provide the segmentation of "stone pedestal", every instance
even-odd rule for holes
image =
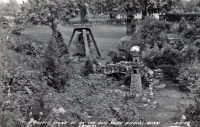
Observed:
[[[135,93],[140,93],[138,94],[142,93],[142,87],[141,74],[131,74],[131,80],[130,91],[132,94]]]

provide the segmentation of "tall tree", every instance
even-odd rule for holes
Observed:
[[[139,12],[141,11],[141,4],[136,0],[126,0],[123,4],[121,0],[119,6],[120,7],[118,7],[121,12],[125,14],[127,18],[126,19],[126,24],[127,32],[126,32],[128,36],[133,34],[134,30],[136,26],[134,21],[133,18],[134,20],[134,15]]]
[[[87,22],[86,16],[87,14],[88,7],[88,3],[84,0],[77,0],[77,7],[78,7],[80,11],[81,23],[83,23],[83,24]]]
[[[76,6],[71,2],[67,2],[64,0],[58,0],[60,1],[54,0],[29,0],[30,7],[28,10],[30,16],[29,19],[30,22],[37,22],[42,24],[43,25],[49,26],[52,30],[52,33],[55,33],[57,29],[57,25],[61,22],[59,21],[67,21],[76,16],[77,12],[76,11]]]
[[[16,13],[19,9],[20,11],[20,6],[17,2],[16,0],[9,0],[9,1],[4,8],[4,12],[9,16],[15,16]]]
[[[139,0],[102,0],[104,6],[102,6],[104,11],[103,10],[104,14],[109,14],[110,18],[117,18],[115,17],[119,14],[124,15],[126,15],[127,18],[126,19],[127,35],[132,35],[134,31],[134,26],[135,26],[133,22],[134,16],[137,13],[141,11],[141,6],[140,2],[137,1]]]

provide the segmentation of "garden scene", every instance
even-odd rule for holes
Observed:
[[[89,0],[26,0],[22,1],[18,0],[0,0],[0,7],[0,97],[0,127],[200,127],[200,31],[200,0],[194,0]]]

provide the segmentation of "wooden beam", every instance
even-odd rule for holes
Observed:
[[[97,46],[96,42],[92,33],[90,29],[88,30],[90,34],[95,47],[97,52],[100,57],[101,57],[101,55]]]
[[[90,53],[89,44],[87,38],[87,34],[86,36],[87,32],[86,30],[83,30],[83,32],[84,44],[86,53],[86,57],[90,59],[92,59],[90,57]]]
[[[71,37],[69,42],[68,47],[70,47],[72,41],[76,30],[75,28],[74,30]]]

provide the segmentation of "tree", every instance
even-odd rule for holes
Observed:
[[[135,28],[134,17],[135,14],[141,11],[141,4],[136,0],[105,0],[105,7],[106,13],[108,13],[110,17],[111,18],[115,18],[117,14],[126,15],[127,19],[126,17],[126,24],[127,32],[126,32],[128,36],[133,34]]]
[[[89,6],[89,10],[94,16],[94,17],[98,14],[105,13],[106,11],[106,7],[103,0],[101,0],[97,1],[95,3],[95,1],[90,4]]]
[[[127,18],[126,20],[126,24],[127,32],[126,32],[128,36],[133,34],[136,27],[135,23],[133,19],[134,19],[134,15],[140,11],[141,11],[141,4],[136,0],[128,0],[120,7],[119,7],[121,11],[125,13]]]
[[[37,22],[50,27],[52,31],[52,33],[55,33],[57,30],[57,26],[60,22],[61,21],[68,21],[72,18],[76,16],[76,14],[77,14],[75,5],[71,2],[67,2],[64,0],[57,1],[57,0],[40,0],[33,1],[35,0],[29,0],[30,7],[28,10],[29,15],[30,15],[28,20],[31,22]]]
[[[4,8],[3,8],[5,13],[7,14],[5,15],[11,16],[15,16],[15,13],[20,9],[20,5],[18,4],[16,0],[9,0],[9,1]]]
[[[177,30],[180,35],[183,31],[184,31],[188,29],[187,24],[187,22],[185,18],[182,18],[180,22],[179,23],[178,30]]]
[[[87,21],[86,17],[88,8],[88,4],[82,0],[76,2],[78,3],[77,6],[79,8],[80,12],[81,19],[81,23],[83,23],[83,24],[87,22]]]

